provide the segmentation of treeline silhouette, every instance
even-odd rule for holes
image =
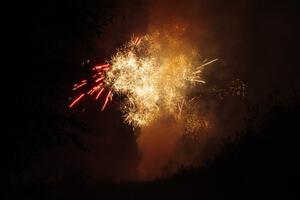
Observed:
[[[226,199],[272,199],[278,197],[289,199],[297,194],[296,184],[299,179],[298,149],[299,137],[299,123],[300,105],[298,101],[285,105],[278,105],[270,106],[267,110],[263,110],[258,106],[253,106],[252,113],[247,119],[247,126],[235,137],[224,140],[224,143],[216,157],[208,161],[206,165],[201,167],[184,167],[171,177],[159,178],[155,181],[145,182],[109,183],[90,183],[86,177],[84,171],[73,172],[67,175],[64,180],[53,184],[42,182],[33,182],[29,184],[16,184],[4,193],[10,198],[35,199],[87,199],[92,198],[115,199]]]

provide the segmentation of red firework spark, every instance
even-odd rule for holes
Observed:
[[[69,108],[70,108],[76,104],[80,99],[82,99],[85,94],[82,94],[74,100],[69,106]]]
[[[97,65],[91,70],[95,71],[95,72],[92,77],[93,77],[92,84],[92,89],[86,87],[88,87],[88,83],[87,80],[84,80],[74,85],[73,90],[74,91],[80,88],[84,89],[82,90],[87,90],[87,92],[82,93],[80,96],[73,100],[69,106],[69,108],[73,107],[76,104],[86,95],[93,95],[96,91],[100,91],[97,94],[95,99],[97,100],[104,91],[106,89],[104,81],[106,72],[110,67],[110,64],[105,64],[101,65]],[[103,105],[102,110],[104,109],[107,103],[108,96],[110,95],[111,91],[112,90],[110,90],[107,96]]]
[[[87,92],[83,92],[76,98],[70,103],[69,108],[71,108],[78,103],[83,99],[83,97],[88,95],[91,96],[96,93],[95,100],[98,100],[101,95],[107,92],[104,90],[108,90],[106,97],[101,110],[103,111],[107,106],[109,99],[112,100],[113,92],[112,90],[108,88],[104,81],[105,80],[107,71],[111,68],[111,64],[107,63],[108,64],[96,65],[92,68],[93,73],[92,77],[92,81],[84,80],[83,80],[78,83],[74,84],[73,89],[73,91],[81,90]],[[142,38],[138,37],[137,37],[133,40],[133,44],[137,46],[138,45],[140,44]]]

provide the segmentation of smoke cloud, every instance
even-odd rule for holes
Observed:
[[[298,73],[294,72],[296,54],[297,52],[294,33],[298,23],[294,10],[285,8],[279,3],[273,1],[235,0],[226,1],[210,0],[187,0],[183,1],[165,0],[151,0],[145,1],[130,0],[126,1],[109,1],[116,5],[116,16],[111,24],[104,28],[100,38],[89,38],[92,47],[78,47],[78,52],[68,58],[73,61],[78,58],[78,63],[91,56],[95,60],[103,61],[108,58],[123,44],[131,38],[132,34],[141,35],[158,30],[162,31],[168,29],[166,25],[176,23],[185,25],[188,43],[197,45],[201,59],[220,59],[212,66],[208,66],[204,71],[203,77],[206,83],[201,90],[193,91],[199,99],[198,103],[197,116],[206,118],[209,123],[208,128],[196,135],[198,141],[184,139],[185,131],[182,124],[164,116],[147,127],[139,130],[134,137],[131,129],[125,133],[120,113],[112,114],[114,108],[102,114],[96,106],[88,110],[95,110],[94,113],[87,112],[82,118],[92,130],[95,135],[85,135],[86,145],[92,150],[88,153],[64,153],[61,165],[85,167],[89,176],[96,180],[131,180],[137,177],[141,180],[150,180],[162,175],[174,172],[181,165],[202,164],[217,151],[222,138],[232,136],[244,126],[245,105],[252,105],[265,99],[272,91],[277,90],[276,97],[286,97],[291,88],[299,85]],[[224,89],[229,82],[236,78],[240,78],[247,86],[247,95],[244,102],[230,96],[225,98],[213,97],[210,93],[211,89]],[[49,38],[57,39],[52,32],[49,32]],[[64,162],[74,160],[79,163],[71,164]],[[52,30],[61,31],[60,27]],[[37,41],[34,34],[33,41]],[[61,151],[56,155],[62,155]],[[115,119],[120,119],[117,123]],[[66,169],[62,173],[70,170]]]
[[[169,119],[153,122],[149,127],[142,128],[139,136],[137,140],[138,147],[141,154],[141,159],[138,166],[138,174],[140,180],[149,180],[154,178],[159,177],[164,173],[164,168],[166,168],[171,158],[173,157],[176,145],[177,145],[180,139],[183,128],[181,124]]]

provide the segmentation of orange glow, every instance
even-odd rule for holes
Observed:
[[[187,104],[189,91],[197,85],[203,85],[205,82],[202,78],[203,67],[217,61],[217,58],[208,62],[199,60],[199,56],[196,49],[191,46],[179,35],[170,34],[167,29],[166,33],[155,32],[141,37],[134,37],[113,55],[108,63],[100,65],[93,65],[91,79],[84,80],[79,84],[74,84],[74,90],[87,85],[84,89],[88,92],[83,94],[92,95],[95,93],[95,99],[99,100],[101,95],[106,94],[102,108],[104,110],[114,94],[122,95],[125,97],[120,107],[124,115],[124,121],[129,124],[135,127],[143,127],[147,126],[165,114],[172,116],[176,119],[185,119],[185,113],[190,104]],[[82,95],[69,106],[71,107],[83,97]]]

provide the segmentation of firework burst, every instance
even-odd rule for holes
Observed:
[[[164,34],[156,32],[142,37],[133,37],[131,41],[118,50],[107,64],[97,65],[92,68],[93,74],[92,83],[89,85],[87,80],[83,80],[73,86],[73,92],[81,91],[85,91],[78,94],[70,103],[69,107],[72,108],[86,96],[94,96],[95,100],[99,101],[101,96],[104,96],[101,101],[101,110],[103,111],[111,100],[114,94],[121,95],[124,99],[120,106],[123,113],[125,122],[135,127],[139,127],[146,126],[153,121],[163,115],[172,116],[175,118],[182,112],[182,104],[186,99],[188,94],[196,85],[200,85],[206,82],[201,78],[203,67],[216,61],[217,59],[212,60],[208,62],[199,62],[199,56],[196,50],[186,45],[185,41],[178,36],[170,34]]]

